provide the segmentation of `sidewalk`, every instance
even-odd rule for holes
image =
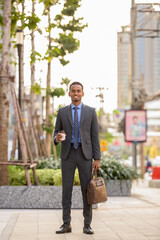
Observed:
[[[95,233],[94,235],[87,235],[82,233],[83,223],[82,210],[72,210],[72,233],[57,235],[55,234],[55,230],[59,228],[62,223],[61,217],[62,211],[60,210],[0,210],[0,240],[73,240],[86,240],[90,239],[101,240],[160,240],[160,189],[148,188],[147,182],[133,183],[132,193],[132,197],[109,197],[107,202],[99,205],[98,209],[93,210],[93,216],[92,227]]]

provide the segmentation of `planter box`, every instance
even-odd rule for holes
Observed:
[[[107,180],[109,181],[105,181],[107,194],[109,196],[130,196],[131,194],[131,181],[129,180]]]
[[[62,208],[61,200],[62,198],[62,187],[60,186],[33,186],[29,187],[25,186],[2,186],[4,187],[0,187],[0,208],[6,208],[31,209],[39,209],[39,208],[43,209],[58,208],[56,209]],[[82,197],[80,186],[75,186],[73,187],[72,202],[72,208],[83,208]]]
[[[58,209],[62,208],[61,202],[62,196],[62,187],[60,186],[33,186],[29,187],[25,186],[3,186],[1,187],[0,188],[0,208],[3,209]],[[110,196],[130,196],[131,185],[130,181],[129,181],[110,180],[106,182],[107,195]],[[72,208],[79,209],[83,208],[83,204],[81,190],[80,186],[74,186],[73,188],[72,201]],[[97,205],[93,205],[93,208],[97,208]]]

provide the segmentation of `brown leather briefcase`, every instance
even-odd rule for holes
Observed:
[[[89,183],[87,187],[87,195],[88,203],[91,204],[95,204],[107,201],[107,196],[106,189],[105,185],[104,180],[101,176],[99,177],[97,177],[97,171],[95,168],[92,174],[92,179]]]

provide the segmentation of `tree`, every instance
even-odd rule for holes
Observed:
[[[35,77],[35,64],[36,60],[47,60],[48,68],[46,87],[46,129],[52,128],[51,115],[52,114],[51,109],[50,103],[51,97],[62,95],[64,94],[62,90],[63,89],[51,90],[51,63],[54,58],[58,58],[61,64],[64,66],[70,62],[64,58],[66,55],[72,53],[79,48],[79,40],[74,37],[74,32],[80,32],[88,25],[83,25],[82,22],[83,18],[76,19],[75,14],[76,10],[80,7],[81,0],[65,0],[61,1],[57,0],[38,0],[40,4],[42,1],[44,5],[44,14],[48,19],[48,26],[44,29],[48,34],[48,48],[46,53],[44,57],[42,58],[40,53],[36,52],[34,45],[34,32],[36,31],[40,32],[40,29],[38,29],[38,24],[40,20],[35,13],[36,11],[36,0],[31,0],[32,9],[31,13],[25,13],[24,4],[25,1],[19,0],[12,0],[11,13],[11,20],[12,18],[11,27],[11,35],[15,35],[17,27],[18,20],[22,21],[21,22],[21,27],[23,30],[27,27],[31,32],[32,51],[31,52],[31,78],[32,90],[36,86]],[[50,17],[50,12],[53,6],[60,3],[62,7],[60,13],[53,17]],[[51,138],[50,129],[49,131],[46,131],[48,146],[48,151],[50,154]],[[54,38],[51,36],[53,35],[52,30],[56,29],[57,35],[54,34]],[[22,5],[22,12],[19,10],[18,5]],[[0,19],[0,25],[3,19],[2,16]],[[30,98],[33,99],[34,92]],[[65,81],[68,78],[64,78]],[[34,106],[31,107],[34,109]]]
[[[69,61],[65,59],[65,56],[72,53],[78,49],[80,44],[79,40],[74,37],[74,32],[82,32],[82,30],[88,25],[83,25],[82,22],[83,18],[80,18],[76,19],[75,17],[75,13],[80,6],[80,4],[81,0],[64,0],[63,3],[64,3],[63,8],[60,13],[56,15],[54,19],[51,19],[50,15],[51,9],[51,7],[60,2],[57,0],[40,0],[43,1],[45,7],[44,11],[44,15],[48,15],[48,26],[46,31],[48,32],[48,49],[45,55],[44,59],[46,59],[48,63],[47,84],[47,90],[50,89],[51,77],[51,62],[54,58],[58,58],[61,64],[64,66],[69,63]],[[51,116],[50,118],[51,111],[50,100],[50,96],[49,93],[46,97],[46,127],[48,128],[53,124],[50,122]],[[46,136],[47,146],[48,152],[50,155],[51,149],[51,134],[47,131]],[[51,33],[53,29],[57,29],[59,33],[57,37],[58,38],[52,38]]]
[[[0,138],[1,142],[0,147],[0,162],[7,162],[8,160],[8,135],[9,115],[9,90],[8,92],[9,85],[10,73],[9,68],[10,70],[9,63],[10,39],[11,19],[11,0],[5,0],[3,4],[3,30],[2,51],[2,57],[0,65]],[[8,166],[0,166],[0,185],[8,185]]]

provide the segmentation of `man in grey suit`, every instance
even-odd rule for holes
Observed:
[[[80,180],[83,199],[83,207],[84,225],[83,232],[87,234],[93,234],[94,232],[90,226],[92,219],[92,205],[89,205],[87,201],[87,195],[86,190],[87,186],[91,179],[92,172],[92,168],[96,168],[99,169],[100,165],[100,150],[99,137],[97,116],[94,108],[85,105],[80,101],[84,95],[83,89],[83,85],[79,82],[74,82],[70,85],[69,92],[69,97],[71,97],[71,105],[64,107],[59,109],[56,122],[54,134],[54,140],[55,144],[61,143],[61,153],[62,179],[62,195],[63,217],[63,224],[60,229],[56,231],[57,234],[71,232],[71,224],[70,226],[71,218],[71,203],[73,183],[74,179],[74,175],[76,167],[78,168]],[[60,131],[65,131],[66,139],[62,139],[62,132]],[[94,158],[94,164],[91,163]]]

